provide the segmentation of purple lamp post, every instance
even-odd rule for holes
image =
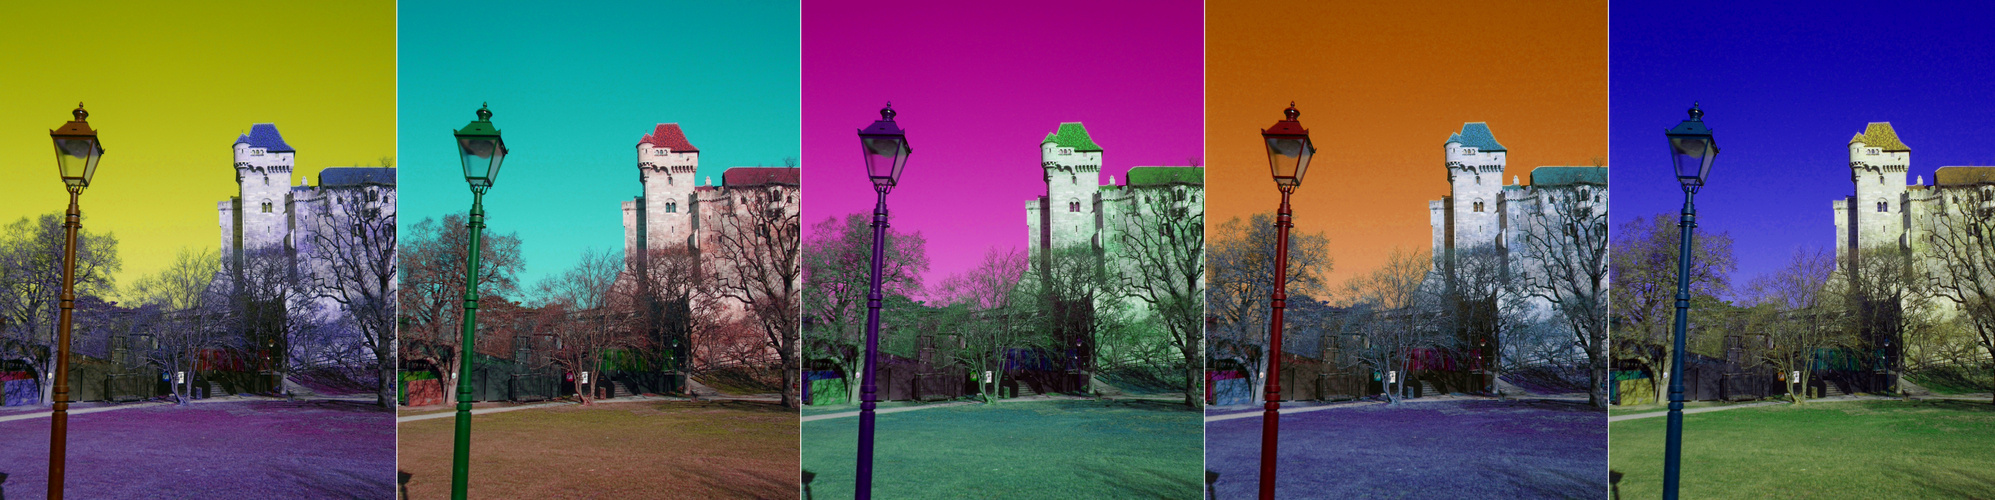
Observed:
[[[52,500],[60,500],[65,476],[67,421],[69,401],[68,375],[74,301],[74,272],[80,219],[79,194],[88,186],[104,150],[95,132],[87,123],[88,112],[80,104],[72,113],[74,118],[59,129],[50,131],[58,161],[59,173],[69,192],[69,203],[65,217],[65,241],[62,265],[62,284],[59,307],[57,350],[53,380],[50,459],[47,497]]]
[[[1285,307],[1288,236],[1291,226],[1290,195],[1300,184],[1315,150],[1307,132],[1297,120],[1299,113],[1292,103],[1285,111],[1285,119],[1262,131],[1274,180],[1283,196],[1278,213],[1276,251],[1274,267],[1275,283],[1271,299],[1269,367],[1266,379],[1265,404],[1259,497],[1264,500],[1272,500],[1275,496],[1280,390],[1279,380],[1282,343],[1283,312]]]
[[[896,114],[889,104],[880,111],[882,118],[858,132],[868,175],[878,195],[873,222],[873,242],[870,266],[871,274],[866,331],[866,342],[861,391],[861,407],[855,497],[862,500],[871,499],[871,488],[877,395],[876,364],[880,312],[883,298],[881,286],[885,239],[885,231],[888,226],[887,193],[896,185],[911,151],[903,132],[893,120]]]

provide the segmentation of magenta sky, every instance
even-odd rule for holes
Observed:
[[[900,184],[888,199],[896,230],[921,232],[927,239],[931,268],[924,281],[930,285],[974,267],[990,247],[1024,248],[1027,241],[1025,202],[1044,193],[1038,154],[1039,142],[1061,122],[1081,121],[1103,149],[1103,172],[1121,183],[1127,170],[1134,166],[1185,165],[1190,158],[1202,158],[1202,9],[1198,1],[1132,2],[1128,5],[1073,5],[1080,2],[1001,2],[983,6],[940,6],[918,1],[862,2],[805,2],[802,17],[802,131],[805,239],[811,238],[810,226],[829,217],[872,210],[876,197],[863,172],[855,131],[875,121],[884,102],[891,100],[914,151]]]

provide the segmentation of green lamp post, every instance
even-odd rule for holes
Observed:
[[[470,426],[471,422],[472,368],[476,329],[476,312],[479,300],[477,288],[481,233],[484,226],[482,196],[492,186],[504,158],[508,152],[498,131],[489,120],[492,114],[486,105],[476,111],[477,119],[454,133],[460,153],[465,178],[474,196],[468,219],[468,243],[462,338],[459,356],[458,393],[455,421],[455,438],[452,473],[452,499],[463,500],[467,498]]]

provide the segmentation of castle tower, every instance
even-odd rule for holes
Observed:
[[[695,175],[698,168],[699,151],[686,138],[677,123],[657,124],[652,133],[643,136],[637,145],[637,163],[644,194],[633,203],[626,205],[626,255],[640,255],[640,248],[664,248],[670,246],[693,244]],[[635,232],[637,227],[644,227],[642,235]]]
[[[1451,135],[1444,144],[1445,166],[1451,189],[1450,197],[1442,202],[1450,207],[1444,211],[1443,248],[1451,249],[1498,244],[1501,223],[1499,201],[1502,190],[1502,177],[1506,164],[1506,148],[1496,141],[1484,122],[1469,122],[1464,124],[1459,132]]]
[[[1057,130],[1046,136],[1041,145],[1043,178],[1047,186],[1047,195],[1040,200],[1039,221],[1035,243],[1037,248],[1053,248],[1085,244],[1099,248],[1100,242],[1096,240],[1098,226],[1100,173],[1102,149],[1093,141],[1081,122],[1060,123]]]
[[[1838,242],[1839,255],[1846,249],[1862,249],[1889,245],[1904,248],[1906,229],[1907,176],[1910,150],[1898,137],[1889,122],[1871,122],[1863,133],[1857,134],[1849,141],[1849,166],[1856,194],[1846,200],[1846,228],[1839,236],[1848,239]]]
[[[287,197],[290,190],[291,174],[295,165],[295,150],[284,141],[274,124],[260,123],[252,126],[251,132],[239,136],[233,145],[234,167],[239,188],[239,210],[235,210],[235,240],[228,247],[238,251],[281,247],[288,232],[290,209]]]

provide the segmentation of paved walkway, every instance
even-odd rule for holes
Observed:
[[[1735,405],[1686,409],[1681,412],[1686,415],[1700,413],[1785,404],[1789,403],[1778,401],[1766,401],[1754,403]],[[1608,423],[1647,418],[1662,417],[1668,415],[1668,410],[1627,415],[1608,416]]]
[[[70,416],[109,411],[173,405],[172,401],[161,401],[159,402],[117,403],[105,404],[101,406],[77,407],[75,402],[67,412]],[[202,404],[257,401],[287,401],[287,398],[263,396],[218,396],[220,397],[193,399],[189,404]],[[0,422],[14,421],[52,417],[52,406],[42,406],[39,411],[12,415],[0,416]],[[326,396],[295,398],[300,401],[315,400],[371,402],[377,401],[373,395],[362,397]]]
[[[875,410],[875,415],[905,412],[929,409],[968,405],[977,403],[970,401],[960,401],[956,402],[891,408]],[[855,417],[860,415],[862,411],[849,411],[801,417],[800,422],[806,422],[839,418]]]
[[[556,402],[527,405],[477,409],[470,410],[470,414],[477,415],[523,410],[528,409],[570,405],[577,404],[569,402]],[[436,413],[408,416],[397,417],[396,421],[398,424],[408,422],[455,417],[456,411],[445,411]]]

